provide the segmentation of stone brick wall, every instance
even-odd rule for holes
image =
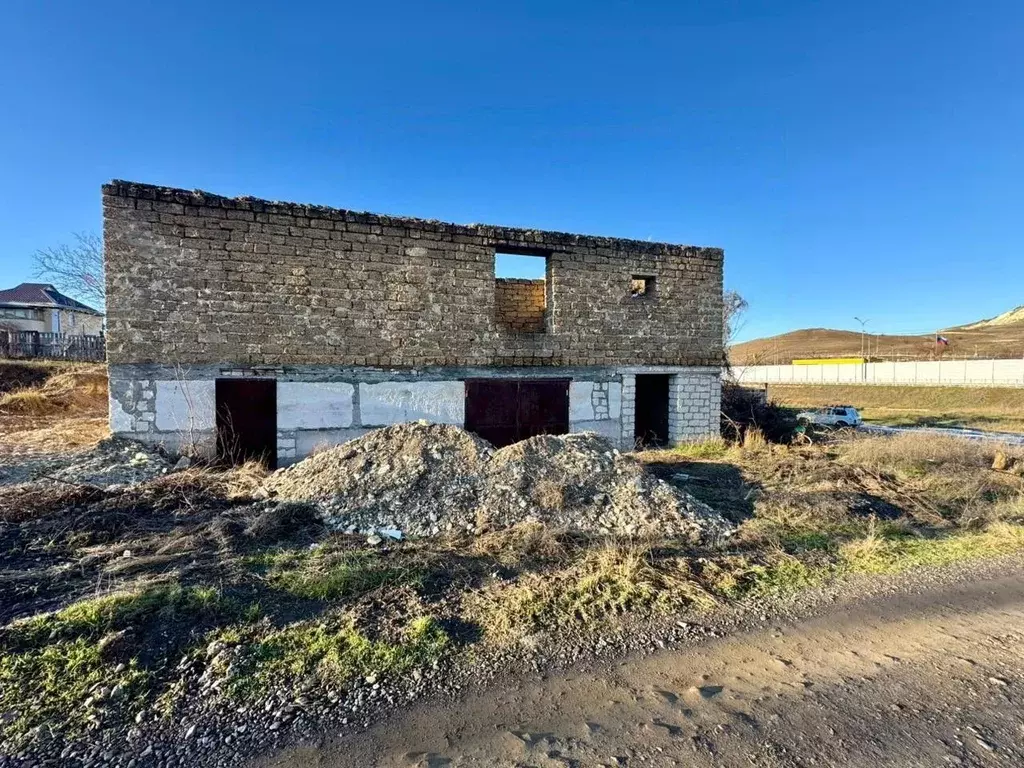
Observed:
[[[692,370],[671,376],[669,386],[669,437],[672,444],[709,438],[720,435],[721,388],[721,373],[719,369]]]
[[[495,318],[497,326],[501,329],[524,332],[544,332],[546,304],[545,280],[501,278],[495,281]]]
[[[108,357],[109,363],[233,363],[255,365],[338,364],[403,368],[446,365],[509,366],[564,365],[720,365],[722,358],[722,250],[480,225],[467,226],[244,198],[232,199],[201,193],[114,181],[103,188],[105,256],[107,265]],[[548,256],[548,318],[546,332],[522,333],[497,323],[494,250]],[[655,275],[657,288],[652,296],[631,297],[632,275]]]

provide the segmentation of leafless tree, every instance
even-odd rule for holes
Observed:
[[[35,277],[47,280],[60,290],[89,304],[102,311],[105,306],[105,288],[102,238],[94,233],[74,233],[74,243],[66,243],[36,251],[34,255]]]
[[[732,346],[739,332],[745,324],[744,315],[749,306],[748,302],[735,290],[726,290],[723,297],[724,301],[723,308],[724,318],[724,341],[726,349]]]

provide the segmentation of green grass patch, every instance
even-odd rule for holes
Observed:
[[[324,553],[297,552],[291,550],[266,554],[250,559],[249,563],[265,570],[265,577],[269,585],[298,598],[327,601],[357,597],[382,588],[410,585],[421,586],[425,577],[423,570],[414,566],[390,564],[374,552],[364,551]]]
[[[695,459],[712,459],[725,457],[731,448],[723,438],[712,438],[707,440],[682,443],[664,451],[664,453],[674,458]]]
[[[959,561],[1004,555],[1024,550],[1024,526],[1001,522],[993,524],[983,531],[962,533],[932,537],[887,537],[873,533],[861,539],[845,543],[840,550],[841,563],[852,572],[881,574],[901,572],[919,567],[947,565]]]
[[[137,592],[112,594],[76,602],[59,611],[16,622],[11,627],[9,634],[10,644],[20,647],[37,645],[56,640],[79,638],[97,639],[105,634],[151,621],[168,622],[183,620],[193,623],[253,618],[254,608],[225,597],[216,588],[201,586],[183,586],[175,584],[159,586]]]
[[[442,627],[432,617],[419,617],[408,623],[397,641],[372,640],[357,629],[351,619],[333,617],[328,619],[298,623],[262,635],[241,646],[241,652],[231,668],[227,689],[230,695],[242,697],[251,694],[258,694],[276,685],[293,685],[312,679],[340,687],[359,677],[391,677],[409,672],[414,668],[434,663],[450,646],[450,639]],[[218,639],[231,638],[226,633]]]
[[[99,646],[89,639],[79,638],[72,640],[62,640],[24,651],[0,654],[0,712],[6,713],[0,731],[5,739],[18,743],[29,737],[33,729],[49,725],[57,727],[67,736],[82,733],[97,716],[102,705],[132,710],[146,691],[149,675],[134,663],[114,665],[103,660]]]
[[[683,605],[707,608],[715,604],[715,599],[690,576],[684,560],[675,561],[667,568],[655,568],[644,550],[609,547],[587,553],[569,568],[557,572],[527,574],[515,583],[477,593],[469,601],[469,615],[495,643],[503,643],[537,631],[549,631],[572,624],[595,627],[623,614],[666,612]]]

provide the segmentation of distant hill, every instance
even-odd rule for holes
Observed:
[[[1024,324],[1024,304],[1009,311],[992,318],[961,327],[961,329],[973,329],[996,326],[1009,325],[1014,325],[1020,323]]]
[[[809,358],[858,357],[863,353],[872,359],[895,360],[919,360],[974,357],[985,358],[1024,358],[1024,305],[996,317],[967,325],[940,330],[940,334],[949,341],[949,346],[937,345],[933,334],[917,336],[907,335],[867,334],[862,342],[861,332],[820,328],[804,329],[734,345],[730,352],[730,361],[736,365],[767,364],[788,364],[794,359]]]

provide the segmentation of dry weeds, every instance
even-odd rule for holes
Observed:
[[[103,366],[90,364],[40,366],[44,371],[53,371],[43,383],[32,387],[17,388],[0,395],[0,455],[59,453],[91,447],[110,434],[107,425],[107,377]]]

